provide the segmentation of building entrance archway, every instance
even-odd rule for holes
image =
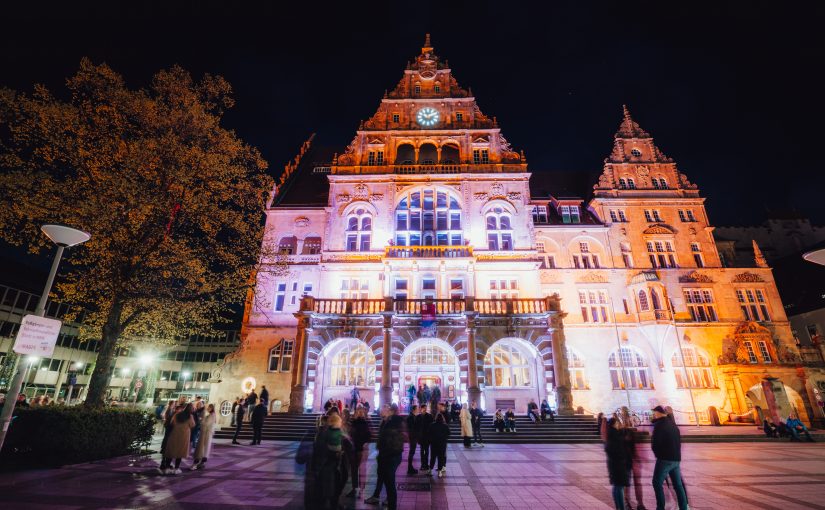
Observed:
[[[432,390],[435,386],[440,389],[442,402],[446,400],[454,400],[461,397],[462,391],[460,385],[458,359],[454,349],[445,341],[435,338],[420,338],[407,346],[401,357],[399,398],[403,409],[408,409],[411,404],[418,403],[417,394],[419,387],[425,384]]]
[[[369,401],[373,405],[376,393],[375,375],[376,371],[376,358],[370,347],[362,340],[355,338],[340,338],[328,344],[323,350],[317,366],[316,389],[313,408],[318,409],[323,409],[324,403],[330,399],[339,400],[349,405],[353,387],[358,388],[361,399]]]

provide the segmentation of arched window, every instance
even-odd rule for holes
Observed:
[[[291,371],[294,340],[281,339],[281,341],[269,351],[269,357],[268,372],[287,372]]]
[[[660,299],[656,290],[654,289],[650,289],[651,298],[652,304],[654,310],[662,310],[661,303]]]
[[[634,179],[632,178],[627,178],[627,188],[630,189],[636,189],[636,185]]]
[[[612,352],[608,360],[612,384],[614,389],[634,388],[641,389],[648,389],[652,387],[651,384],[648,365],[646,360],[642,353],[633,347],[621,347],[620,350]]]
[[[649,304],[646,292],[643,290],[638,291],[638,295],[640,311],[648,311],[649,309]]]
[[[675,350],[671,360],[678,388],[713,388],[715,385],[711,365],[708,357],[704,352],[693,346],[682,346],[682,356],[679,356],[679,351]]]
[[[376,362],[374,355],[365,343],[357,340],[350,340],[332,357],[331,370],[331,381],[334,386],[345,386],[374,387]]]
[[[584,368],[585,366],[583,358],[575,351],[568,347],[567,351],[568,365],[571,383],[571,389],[578,390],[587,389]]]
[[[278,248],[279,253],[287,255],[291,255],[296,253],[297,249],[297,236],[288,236],[280,239],[279,243]]]
[[[501,388],[517,388],[532,387],[531,356],[523,352],[513,342],[499,341],[488,350],[484,360],[485,370],[485,379],[487,386]]]
[[[302,251],[302,254],[319,254],[321,251],[321,238],[316,236],[311,236],[305,238]]]
[[[359,208],[348,215],[347,222],[346,251],[370,251],[371,247],[371,233],[372,219],[369,213],[365,209]]]
[[[407,365],[449,365],[451,366],[455,364],[455,359],[454,355],[438,345],[428,343],[417,348],[410,352],[404,354],[404,363]]]
[[[488,249],[498,251],[498,250],[509,251],[514,249],[511,228],[511,219],[509,213],[504,210],[500,207],[495,207],[486,215],[486,224],[488,244]]]
[[[396,231],[395,242],[396,246],[460,246],[464,245],[461,208],[457,199],[445,190],[436,188],[409,192],[400,200],[395,213],[395,220]]]

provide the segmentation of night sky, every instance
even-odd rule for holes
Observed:
[[[702,191],[715,225],[751,224],[764,220],[767,209],[797,208],[819,224],[825,223],[825,170],[822,165],[825,106],[822,77],[825,61],[824,4],[811,2],[804,8],[770,2],[715,2],[704,6],[693,2],[613,2],[607,5],[581,1],[575,5],[522,7],[516,2],[336,2],[330,7],[310,2],[239,8],[239,2],[109,2],[104,4],[17,2],[26,6],[4,7],[0,35],[0,85],[28,91],[37,81],[62,94],[64,79],[74,73],[82,56],[111,65],[134,87],[144,86],[156,70],[178,63],[198,76],[205,72],[223,75],[233,84],[238,105],[226,116],[225,124],[261,150],[275,176],[313,131],[319,144],[346,146],[360,123],[374,112],[385,90],[394,88],[407,62],[419,52],[428,31],[437,54],[448,60],[460,84],[473,90],[483,112],[497,118],[504,134],[516,149],[525,149],[531,170],[599,172],[621,118],[621,105],[627,102],[635,119],[655,137],[658,145]]]

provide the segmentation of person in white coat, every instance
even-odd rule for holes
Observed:
[[[459,420],[461,427],[461,433],[463,437],[465,448],[471,448],[471,442],[473,435],[473,431],[471,418],[471,414],[466,403],[462,405],[459,415]]]
[[[207,414],[202,418],[201,425],[201,432],[194,454],[194,463],[191,469],[194,470],[204,468],[211,451],[212,443],[216,422],[216,416],[214,404],[207,405]]]

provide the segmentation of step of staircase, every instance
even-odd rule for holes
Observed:
[[[563,443],[597,443],[601,441],[598,433],[595,417],[587,415],[576,415],[572,416],[556,416],[554,422],[533,423],[527,416],[516,416],[516,432],[497,432],[492,428],[493,416],[482,416],[482,436],[485,442],[493,444],[513,444],[517,443],[540,444]],[[300,441],[307,432],[314,433],[319,414],[298,414],[276,413],[266,417],[262,430],[262,440]],[[451,432],[450,443],[461,443],[460,426],[456,421],[450,423]],[[214,433],[216,438],[232,438],[235,432],[234,427],[223,427]],[[239,436],[239,440],[252,440],[252,429],[250,423],[244,423]],[[371,427],[376,435],[380,422],[380,417],[370,416]]]

